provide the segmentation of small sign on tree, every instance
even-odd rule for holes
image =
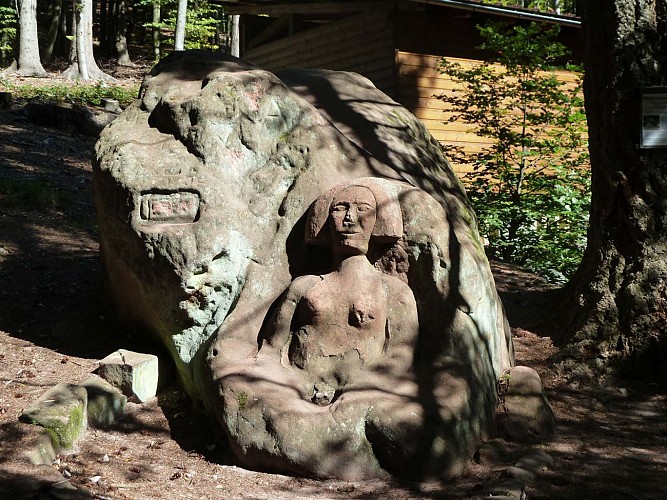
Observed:
[[[661,148],[667,148],[667,88],[661,87],[650,87],[641,90],[641,125],[640,148],[644,149]]]

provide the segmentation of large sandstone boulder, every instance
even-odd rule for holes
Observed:
[[[489,437],[496,407],[498,378],[514,364],[510,334],[466,196],[435,141],[417,119],[358,74],[321,71],[285,71],[275,75],[232,57],[187,51],[165,58],[145,80],[138,100],[100,134],[94,173],[102,252],[109,293],[123,319],[160,339],[170,352],[188,391],[218,416],[240,461],[248,466],[310,476],[354,479],[392,474],[404,477],[451,476],[465,467],[480,440]],[[340,255],[314,233],[334,225],[332,202],[341,191],[347,217],[360,215],[364,190],[344,191],[351,186],[372,191],[374,222],[394,229],[373,230],[367,250],[354,257],[358,273],[317,288],[342,267]],[[321,310],[350,310],[338,334],[322,327]]]

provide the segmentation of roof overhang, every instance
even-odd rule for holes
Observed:
[[[390,9],[394,7],[415,7],[419,5],[430,5],[490,14],[511,18],[528,20],[577,27],[581,25],[580,19],[575,16],[546,13],[524,8],[492,5],[476,0],[348,0],[332,1],[328,0],[320,1],[315,0],[286,2],[274,0],[257,0],[253,1],[239,0],[212,0],[213,3],[224,5],[229,14],[263,15],[278,17],[285,15],[299,15],[317,18],[356,13],[376,9]]]

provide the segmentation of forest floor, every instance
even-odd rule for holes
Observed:
[[[23,409],[58,382],[80,383],[90,377],[100,359],[120,347],[151,352],[153,347],[126,333],[109,315],[101,296],[101,272],[91,182],[91,162],[95,139],[70,130],[47,128],[30,123],[21,112],[21,102],[8,109],[0,109],[0,498],[202,499],[215,498],[273,499],[398,499],[481,498],[489,486],[500,482],[507,466],[487,466],[473,462],[462,476],[451,483],[416,483],[320,481],[246,470],[236,465],[217,427],[176,385],[163,390],[158,398],[146,404],[129,403],[126,415],[111,430],[90,429],[72,454],[60,456],[52,466],[31,466],[22,455],[35,440],[40,429],[17,421]],[[540,373],[557,419],[557,436],[540,446],[556,460],[554,466],[525,488],[528,499],[652,499],[667,498],[667,395],[656,386],[625,382],[607,386],[589,386],[571,382],[557,368],[558,349],[544,333],[551,307],[557,302],[558,291],[530,273],[506,264],[492,263],[495,279],[513,328],[517,364],[531,366]],[[57,487],[66,478],[78,489],[67,496],[56,496]]]

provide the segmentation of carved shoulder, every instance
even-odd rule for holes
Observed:
[[[272,333],[264,338],[271,344],[282,345],[289,337],[291,324],[298,304],[302,297],[316,284],[322,280],[322,277],[317,275],[306,275],[297,278],[292,282],[283,296],[282,301],[275,317],[273,329]]]
[[[322,276],[316,275],[305,275],[297,278],[290,284],[285,297],[285,301],[294,302],[295,306],[299,301],[309,290],[323,279]]]
[[[411,307],[416,311],[416,304],[414,294],[409,286],[405,282],[400,279],[390,275],[384,275],[384,280],[389,294],[390,302],[406,306]]]

